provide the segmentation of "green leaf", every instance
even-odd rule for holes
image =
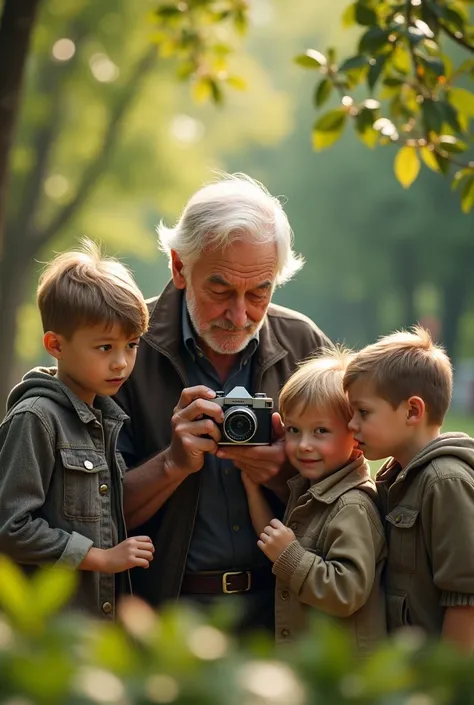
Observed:
[[[427,167],[433,171],[439,173],[440,169],[438,162],[432,149],[427,147],[423,147],[419,150],[422,160]]]
[[[247,82],[241,76],[231,75],[226,78],[226,83],[233,88],[237,90],[241,90],[242,91],[247,89]]]
[[[323,66],[327,66],[327,60],[325,56],[316,50],[309,49],[303,54],[299,55],[294,58],[295,63],[305,68],[313,69],[317,69]]]
[[[345,60],[339,67],[339,72],[345,72],[351,70],[365,67],[369,64],[369,60],[367,56],[361,55],[356,55]]]
[[[439,139],[439,144],[442,150],[449,153],[462,153],[468,149],[468,145],[462,141],[451,135],[441,135]]]
[[[29,583],[25,575],[20,568],[6,557],[0,554],[0,606],[12,619],[21,625],[26,626],[29,621],[29,616],[34,607],[34,596]]]
[[[46,618],[58,612],[68,601],[72,596],[74,592],[76,584],[76,573],[69,569],[52,566],[43,569],[35,575],[32,581],[32,587],[35,597],[35,609],[42,618]]]
[[[192,86],[192,93],[194,100],[198,103],[203,103],[211,98],[212,91],[211,86],[211,82],[209,77],[201,77],[194,82]]]
[[[467,89],[455,87],[451,89],[448,96],[450,101],[459,112],[469,117],[474,117],[474,94]]]
[[[466,180],[474,175],[473,169],[467,167],[457,171],[454,175],[452,183],[452,190],[456,190],[460,185],[464,184]]]
[[[374,148],[379,139],[379,133],[374,129],[373,124],[376,118],[374,111],[364,107],[358,114],[355,121],[356,133],[363,143],[370,148]]]
[[[438,103],[430,99],[425,99],[422,104],[421,107],[424,125],[427,133],[434,132],[437,134],[441,131],[444,117]]]
[[[441,76],[445,76],[445,69],[444,62],[440,59],[436,57],[420,56],[420,60],[425,70],[437,79]]]
[[[356,23],[355,18],[355,11],[356,3],[352,3],[346,7],[342,14],[341,20],[343,28],[348,28],[352,26]]]
[[[398,45],[394,50],[392,54],[389,58],[391,64],[396,71],[405,75],[410,73],[412,68],[410,55],[407,49],[403,45]]]
[[[337,109],[329,112],[322,116],[315,124],[313,128],[313,145],[316,150],[322,150],[334,144],[341,136],[347,120],[347,112],[343,109]]]
[[[314,102],[318,108],[322,106],[329,98],[332,92],[333,88],[333,82],[328,78],[324,78],[318,85],[316,89]]]
[[[372,61],[367,75],[367,85],[372,92],[379,78],[384,67],[385,63],[387,59],[387,55],[381,55]]]
[[[364,26],[371,26],[377,24],[377,20],[378,20],[376,12],[371,8],[362,4],[361,2],[357,2],[355,6],[355,13],[354,13],[357,24]]]
[[[396,177],[403,187],[407,188],[414,182],[418,175],[420,168],[420,161],[415,147],[403,146],[398,152],[395,158],[394,169]]]
[[[379,27],[372,27],[364,33],[360,40],[358,49],[359,53],[363,53],[374,54],[387,45],[390,32]]]
[[[461,195],[461,210],[467,215],[474,206],[474,175],[473,175],[467,179],[463,187]]]

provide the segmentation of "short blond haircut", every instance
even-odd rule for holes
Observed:
[[[324,410],[329,409],[342,417],[348,424],[352,416],[351,409],[343,387],[343,379],[345,371],[352,357],[352,352],[339,346],[339,348],[323,350],[320,356],[307,360],[300,364],[297,370],[288,380],[282,388],[279,399],[279,408],[283,421],[293,411],[297,408],[300,413],[304,413],[308,410]]]
[[[51,331],[71,338],[75,331],[81,328],[103,324],[109,329],[115,324],[120,324],[125,335],[138,337],[146,331],[148,326],[148,310],[142,294],[127,267],[115,259],[102,256],[99,247],[89,239],[83,239],[80,249],[59,254],[47,265],[40,278],[37,293],[37,302],[41,315],[44,332]]]
[[[433,342],[429,331],[417,325],[408,331],[402,330],[380,338],[376,343],[367,346],[357,353],[349,364],[344,377],[344,389],[347,391],[353,383],[361,379],[373,384],[376,393],[396,408],[404,401],[413,396],[421,397],[425,404],[429,422],[441,426],[450,403],[452,394],[453,372],[451,362],[444,349]]]

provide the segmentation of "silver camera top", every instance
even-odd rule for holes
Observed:
[[[216,391],[216,397],[213,401],[221,406],[238,405],[243,405],[257,409],[261,409],[265,408],[269,409],[273,408],[273,400],[264,393],[256,393],[253,398],[243,386],[235,386],[226,396],[223,391]]]

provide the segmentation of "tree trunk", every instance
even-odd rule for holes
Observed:
[[[20,102],[21,92],[31,36],[37,13],[41,0],[5,0],[0,25],[0,65],[2,69],[0,75],[0,258],[3,251],[3,232],[5,217],[5,202],[7,185],[9,157],[15,130]]]
[[[415,303],[415,298],[418,281],[417,264],[413,244],[407,241],[399,241],[396,245],[392,253],[392,257],[395,265],[394,270],[394,275],[402,307],[402,315],[401,326],[408,327],[414,325],[417,321],[417,317]]]

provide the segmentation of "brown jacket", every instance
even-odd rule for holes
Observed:
[[[170,282],[160,296],[149,302],[150,314],[150,326],[140,345],[134,371],[115,398],[131,417],[130,431],[139,454],[138,462],[142,462],[169,446],[171,438],[170,420],[182,389],[188,385],[182,357],[182,330],[181,325],[182,293]],[[155,545],[154,559],[148,571],[132,571],[133,590],[154,605],[179,595],[197,508],[201,473],[194,473],[183,482],[156,515],[137,531],[151,535]],[[254,392],[262,391],[277,401],[280,389],[294,370],[297,362],[330,342],[309,318],[288,309],[270,303],[259,337],[259,344],[253,365]]]
[[[276,596],[276,637],[278,641],[285,641],[298,634],[307,626],[310,608],[315,608],[338,619],[353,635],[355,644],[360,652],[367,653],[386,635],[385,603],[381,582],[386,550],[383,528],[377,507],[375,485],[370,477],[367,463],[362,456],[337,472],[313,485],[299,475],[289,481],[291,493],[285,517],[285,524],[295,532],[297,539],[288,546],[274,564],[273,571],[277,577]]]
[[[427,445],[403,470],[393,460],[389,460],[377,473],[376,482],[386,523],[388,546],[386,581],[388,623],[389,631],[407,625],[415,625],[434,635],[441,633],[445,611],[448,606],[467,605],[474,606],[474,440],[463,433],[445,433]]]

